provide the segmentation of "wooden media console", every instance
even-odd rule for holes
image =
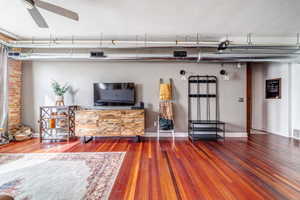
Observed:
[[[139,136],[144,135],[145,129],[145,112],[143,109],[135,110],[125,109],[127,110],[80,110],[76,112],[75,117],[75,135],[79,137],[83,137],[86,143],[85,137],[108,136],[136,136],[139,140]]]

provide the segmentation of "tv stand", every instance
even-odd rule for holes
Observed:
[[[135,137],[135,141],[140,141],[140,136],[144,135],[145,127],[145,113],[144,109],[135,110],[127,109],[111,109],[99,110],[91,109],[93,110],[86,109],[88,110],[80,110],[76,112],[75,117],[75,135],[79,137],[83,137],[83,142],[88,142],[94,137]]]

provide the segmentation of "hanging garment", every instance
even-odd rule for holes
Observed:
[[[171,84],[167,83],[168,84],[164,83],[161,83],[160,86],[160,100],[172,100],[172,88]]]
[[[159,108],[160,112],[159,116],[159,125],[161,130],[172,130],[174,128],[173,115],[173,106],[172,102],[165,101],[167,102],[160,102]]]
[[[171,120],[173,120],[173,106],[172,102],[171,102],[165,101],[167,102],[160,102],[159,107],[159,109],[160,117]]]
[[[160,118],[159,121],[160,125],[160,129],[163,130],[172,130],[174,127],[173,120],[163,119],[165,118]]]

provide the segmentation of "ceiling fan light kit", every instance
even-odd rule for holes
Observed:
[[[77,21],[79,20],[79,17],[77,13],[72,11],[50,3],[39,0],[22,0],[25,6],[33,19],[38,26],[38,27],[43,28],[48,28],[46,21],[37,8],[41,8],[48,11],[67,18]]]

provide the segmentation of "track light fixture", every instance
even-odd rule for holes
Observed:
[[[218,49],[217,47],[218,51],[221,51],[227,49],[230,43],[230,41],[228,40],[224,40],[226,41],[221,42],[218,47]]]
[[[179,72],[181,76],[181,80],[186,80],[187,79],[186,76],[186,71],[182,69],[183,70],[179,70],[181,71]]]
[[[228,74],[227,73],[226,70],[222,69],[221,71],[220,69],[220,75],[224,76]]]

